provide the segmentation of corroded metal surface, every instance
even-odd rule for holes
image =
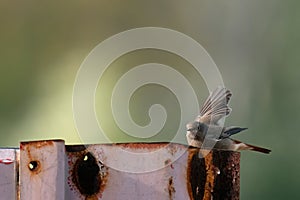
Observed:
[[[164,143],[133,143],[129,144],[106,144],[79,146],[66,146],[69,167],[68,174],[68,182],[69,190],[67,190],[68,198],[73,199],[179,199],[209,200],[214,199],[239,199],[239,173],[239,158],[240,154],[237,152],[215,151],[210,152],[203,158],[199,158],[199,150],[195,148],[189,148],[185,145]],[[81,164],[88,169],[93,168],[91,164],[94,159],[98,161],[97,163],[99,171],[94,177],[87,178],[98,182],[94,188],[90,185],[90,192],[83,192],[79,182],[76,178],[78,169],[76,162],[90,162],[90,164]],[[92,160],[89,161],[88,154],[92,155]],[[91,172],[85,175],[90,176]]]
[[[215,187],[213,193],[214,199],[223,200],[239,200],[240,180],[240,153],[235,152],[235,153],[227,151],[214,151],[213,154],[213,165],[218,167],[220,171],[218,176],[216,178],[215,183]],[[223,186],[226,185],[226,187]]]
[[[199,149],[173,143],[138,143],[116,144],[72,145],[64,145],[64,141],[60,140],[44,141],[22,142],[20,146],[20,186],[21,200],[27,199],[92,200],[102,199],[109,200],[129,199],[134,200],[163,199],[170,200],[180,200],[184,199],[197,200],[239,200],[239,171],[240,153],[236,152],[214,150],[209,153]],[[18,173],[17,166],[18,155],[13,151],[8,155],[0,152],[0,170],[12,166],[14,174],[10,180],[17,182],[16,178]],[[6,180],[0,177],[0,182]],[[2,184],[2,188],[8,185]]]
[[[184,185],[186,182],[184,175],[186,171],[186,165],[181,163],[187,163],[187,157],[181,155],[186,153],[187,147],[182,145],[165,143],[149,144],[143,143],[139,144],[89,145],[84,148],[81,146],[66,146],[69,167],[68,182],[69,189],[68,194],[70,199],[185,199],[187,196],[187,191]],[[74,180],[75,171],[77,170],[76,163],[79,159],[82,162],[88,162],[81,159],[90,152],[98,161],[99,173],[96,178],[101,183],[98,190],[93,194],[82,193],[80,189],[80,184]],[[180,162],[173,160],[177,157]]]
[[[65,193],[65,148],[64,141],[60,140],[54,140],[52,141],[45,141],[23,142],[20,145],[20,199],[23,200],[43,199],[44,200],[52,199],[59,200],[64,199]]]

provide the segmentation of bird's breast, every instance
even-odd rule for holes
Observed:
[[[186,136],[187,138],[188,145],[195,147],[201,148],[200,147],[202,146],[202,142],[200,140],[196,140],[195,137],[195,135],[190,132],[187,132]]]

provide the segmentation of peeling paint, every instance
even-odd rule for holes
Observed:
[[[200,200],[223,199],[231,199],[227,196],[233,196],[239,193],[239,153],[233,152],[215,151],[209,152],[205,158],[199,157],[199,149],[195,148],[188,148],[184,145],[168,143],[133,143],[123,144],[101,144],[79,145],[66,145],[66,164],[68,169],[66,177],[67,184],[65,196],[69,199],[85,200],[110,199],[180,199]],[[27,163],[23,169],[30,170],[31,174],[42,172],[34,181],[39,181],[47,170],[43,170],[43,163],[45,158],[35,149],[47,145],[47,142],[42,142],[38,145],[26,142],[22,144],[22,152],[26,159],[24,163]],[[129,156],[127,157],[122,154],[123,149],[137,155],[141,153],[146,156],[148,152],[159,150],[157,156],[150,157],[144,157],[140,160]],[[154,162],[159,163],[162,167],[152,171],[144,170]],[[129,165],[141,171],[133,172],[118,170]],[[230,190],[225,182],[230,181]],[[118,164],[119,168],[115,168],[113,164]],[[53,166],[58,165],[54,159]],[[228,156],[228,160],[224,159],[224,155]]]
[[[142,149],[155,150],[166,147],[166,146],[170,144],[168,143],[153,143],[150,145],[146,143],[122,143],[118,144],[114,144],[115,146],[119,146],[123,148],[134,149]]]
[[[7,164],[5,165],[10,164],[14,163],[15,162],[11,159],[9,158],[5,158],[7,159],[0,159],[0,164]]]
[[[33,147],[37,149],[41,148],[45,146],[53,146],[54,144],[54,142],[61,141],[63,140],[44,140],[42,141],[26,142],[22,142],[20,145],[20,150],[24,150],[22,149],[26,148],[27,145],[30,145],[30,147]]]
[[[172,163],[172,160],[170,159],[167,159],[167,161],[166,159],[164,163],[166,166]]]
[[[173,177],[172,175],[169,179],[168,183],[168,187],[169,199],[172,200],[174,198],[176,190],[175,189],[173,181]]]

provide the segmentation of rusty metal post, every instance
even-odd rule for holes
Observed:
[[[63,140],[50,140],[47,141],[21,142],[20,147],[20,200],[63,200],[65,196],[65,146]]]
[[[66,195],[67,199],[132,199],[176,199],[180,200],[184,199],[199,200],[235,200],[239,199],[239,165],[240,153],[236,152],[222,151],[215,150],[211,152],[204,158],[199,158],[199,150],[195,148],[188,148],[184,145],[179,144],[161,143],[136,143],[134,144],[118,144],[110,145],[106,144],[82,146],[66,146],[69,173],[67,179],[68,187],[66,191]],[[141,158],[136,158],[127,152],[137,155],[146,153],[147,156],[141,156]],[[157,166],[157,170],[150,170],[153,169]]]
[[[22,142],[20,146],[20,179],[19,184],[21,200],[34,199],[60,199],[84,200],[111,199],[118,200],[129,199],[133,200],[164,199],[180,200],[184,199],[197,200],[239,200],[239,186],[240,152],[235,152],[214,150],[210,152],[203,158],[199,158],[199,149],[173,143],[138,143],[116,144],[74,145],[64,145],[64,141],[60,140],[44,141]],[[17,160],[13,150],[9,155],[0,150],[0,156],[3,166],[0,162],[0,184],[0,191],[8,187],[12,188],[8,199],[18,198],[17,187],[8,184],[13,182],[17,183],[18,168],[9,168],[15,166],[18,162],[11,166],[13,159]]]
[[[214,150],[210,152],[203,158],[199,158],[199,150],[194,148],[189,150],[190,152],[190,159],[188,177],[190,183],[189,190],[190,199],[199,200],[239,200],[240,182],[240,153],[238,152],[226,151]]]

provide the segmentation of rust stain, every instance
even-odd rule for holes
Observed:
[[[196,149],[189,149],[188,161],[187,176],[187,187],[190,198],[190,199],[199,200],[199,199],[204,200],[211,200],[213,196],[213,189],[215,184],[215,180],[218,172],[218,169],[214,166],[213,161],[213,153],[202,150]],[[201,153],[206,156],[203,158],[199,158],[199,153]]]
[[[203,198],[204,194],[205,185],[206,179],[206,175],[205,160],[201,158],[200,159],[198,155],[199,153],[199,149],[197,148],[189,148],[188,151],[187,172],[187,188],[189,196],[191,200],[199,200]]]
[[[187,187],[188,193],[191,200],[193,200],[192,190],[190,176],[191,178],[191,165],[192,155],[193,157],[192,149],[189,149],[188,152],[187,167],[187,178],[186,176],[187,185],[186,183]]]
[[[76,184],[76,180],[74,180],[74,176],[76,168],[74,167],[78,159],[81,158],[84,153],[86,153],[86,151],[81,152],[79,151],[68,151],[68,148],[66,148],[66,152],[68,160],[67,161],[68,167],[68,171],[69,173],[67,179],[67,183],[69,186],[70,190],[79,195],[80,197],[80,192]]]
[[[168,187],[169,199],[172,200],[174,197],[175,192],[176,192],[173,181],[173,177],[172,175],[169,179],[168,183]]]
[[[90,195],[92,196],[88,196],[84,199],[87,200],[98,200],[98,197],[95,195]]]
[[[216,166],[221,170],[216,171],[220,173],[215,177],[215,186],[213,194],[214,198],[218,199],[222,198],[223,199],[228,199],[237,200],[239,199],[240,181],[240,177],[239,173],[240,167],[240,153],[238,152],[222,151],[214,151],[214,157],[213,161],[215,166]]]
[[[108,167],[105,166],[101,163],[99,163],[103,166],[100,169],[101,182],[99,194],[98,196],[101,198],[102,198],[102,195],[108,181],[109,174]]]
[[[170,160],[172,159],[169,159],[165,160],[164,164],[167,166],[168,165],[173,162]]]
[[[115,146],[123,148],[132,149],[132,150],[139,149],[144,149],[153,150],[153,151],[158,149],[167,147],[168,150],[170,154],[174,155],[178,150],[179,149],[185,149],[189,147],[183,144],[166,142],[157,142],[153,143],[149,142],[141,142],[139,143],[124,143],[102,144],[100,145],[107,146]],[[74,152],[83,151],[88,148],[89,145],[66,145],[66,151],[69,152]]]
[[[187,187],[189,194],[190,199],[195,200],[227,199],[239,199],[239,154],[235,152],[217,151],[216,150],[208,152],[206,151],[200,150],[201,153],[204,153],[205,157],[200,159],[197,151],[189,149],[188,161],[187,176]]]
[[[54,144],[54,142],[62,141],[64,140],[41,140],[43,141],[39,141],[25,142],[21,142],[20,149],[20,150],[24,150],[22,149],[29,147],[27,146],[33,147],[37,149],[41,148],[45,146],[53,146]]]
[[[53,141],[36,141],[32,142],[21,142],[20,147],[21,150],[27,152],[28,159],[27,168],[29,171],[31,178],[38,174],[42,171],[42,165],[40,161],[32,156],[31,151],[32,147],[37,149],[47,145],[53,145]]]
[[[116,144],[114,145],[120,146],[124,148],[135,149],[141,149],[156,150],[167,146],[168,145],[170,144],[168,143],[119,143],[121,144]]]
[[[178,151],[179,145],[170,143],[167,147],[169,153],[173,156],[174,156],[174,154]]]
[[[204,159],[205,159],[206,171],[207,174],[205,186],[204,198],[203,198],[204,200],[208,200],[212,199],[212,195],[215,179],[216,173],[215,166],[213,164],[213,156],[212,152],[211,152],[207,154]]]

